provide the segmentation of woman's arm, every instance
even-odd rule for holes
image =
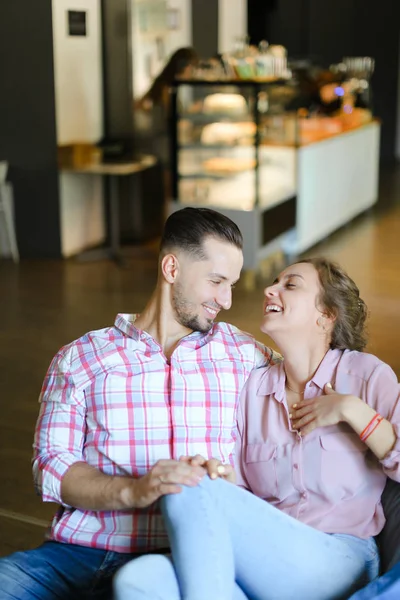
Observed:
[[[400,481],[400,388],[397,377],[391,368],[386,363],[380,363],[374,370],[369,379],[366,386],[365,400],[351,398],[344,402],[343,409],[343,415],[347,423],[360,435],[377,413],[383,417],[379,424],[364,441],[381,462],[386,474],[396,481]],[[377,423],[375,418],[373,426]]]
[[[359,436],[368,426],[371,422],[371,432],[364,441],[365,443],[376,456],[380,460],[384,459],[387,454],[392,450],[396,443],[396,434],[393,426],[388,420],[384,418],[378,423],[377,418],[378,412],[359,398],[354,396],[344,396],[342,403],[342,420],[348,423]],[[367,429],[365,435],[369,434]],[[376,429],[372,430],[376,424]]]
[[[396,375],[388,365],[380,363],[374,370],[365,384],[363,399],[350,394],[339,394],[327,384],[324,389],[325,395],[300,402],[292,407],[292,425],[303,435],[307,435],[316,428],[336,425],[341,422],[346,422],[360,436],[362,440],[380,460],[386,474],[396,481],[400,481],[400,390]]]

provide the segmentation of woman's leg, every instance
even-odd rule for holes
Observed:
[[[170,559],[164,555],[146,555],[133,560],[128,563],[118,571],[114,578],[113,584],[114,590],[114,600],[181,600],[181,596],[174,568]],[[238,586],[235,586],[232,598],[231,600],[248,600]],[[217,600],[218,596],[212,595],[210,599]],[[197,567],[201,572],[201,564]]]
[[[194,488],[184,488],[181,494],[165,496],[161,502],[170,538],[174,563],[180,585],[183,600],[203,600],[208,597],[223,600],[232,600],[234,578],[250,600],[290,600],[294,599],[323,600],[346,598],[357,588],[357,584],[365,574],[369,541],[361,542],[359,552],[341,539],[318,531],[283,513],[252,494],[222,480],[213,481],[207,478]]]

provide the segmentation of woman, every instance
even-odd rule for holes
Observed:
[[[346,598],[379,574],[379,559],[374,537],[382,530],[384,523],[381,496],[387,477],[400,481],[398,428],[400,420],[399,385],[391,368],[372,355],[362,352],[366,342],[364,328],[367,310],[355,284],[341,268],[323,259],[312,259],[289,266],[266,291],[261,329],[273,339],[285,358],[283,363],[253,372],[244,388],[239,405],[236,469],[238,487],[226,481],[206,478],[195,489],[184,488],[181,494],[165,497],[163,506],[179,588],[171,565],[166,557],[144,557],[132,563],[117,578],[116,587],[124,585],[124,598],[156,598],[194,600],[229,600],[246,597],[252,600],[292,599],[325,600]],[[208,469],[214,479],[218,471],[232,481],[231,468],[209,461]],[[157,569],[163,570],[163,581],[156,582]],[[144,581],[152,569],[151,584]]]
[[[191,68],[198,63],[198,56],[193,47],[181,47],[173,53],[164,67],[152,84],[149,89],[141,99],[139,103],[142,108],[149,109],[155,106],[163,106],[166,112],[168,112],[169,94],[169,90],[174,80],[178,77],[189,77],[191,73]]]

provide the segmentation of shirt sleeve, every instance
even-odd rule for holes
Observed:
[[[400,387],[396,376],[392,369],[386,364],[381,363],[374,370],[368,382],[367,389],[367,402],[371,406],[380,414],[392,424],[396,437],[396,441],[394,446],[390,452],[380,461],[384,471],[391,479],[400,482]]]
[[[277,352],[271,348],[266,346],[258,341],[255,341],[255,358],[254,362],[255,368],[258,368],[276,364],[282,361],[282,356]]]
[[[66,472],[74,463],[83,461],[83,448],[85,437],[85,418],[86,414],[84,390],[77,390],[68,359],[61,354],[57,354],[50,365],[44,381],[39,399],[41,405],[36,427],[33,448],[33,473],[36,490],[45,502],[54,502],[67,506],[61,499],[61,482]]]

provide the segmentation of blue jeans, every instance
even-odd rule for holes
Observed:
[[[366,587],[353,595],[350,600],[371,600],[378,598],[381,600],[399,600],[400,596],[400,563],[398,563],[386,573],[371,583]]]
[[[165,556],[139,558],[125,566],[115,577],[116,600],[231,600],[246,597],[250,600],[334,600],[347,598],[355,591],[376,577],[379,570],[378,550],[373,538],[365,540],[348,535],[323,533],[302,523],[280,511],[261,499],[246,491],[224,481],[205,478],[196,488],[183,488],[182,493],[163,497],[162,505],[171,544],[175,571]]]
[[[114,578],[114,600],[181,600],[181,594],[175,570],[171,559],[165,555],[146,555],[127,563],[117,572]],[[235,584],[231,600],[248,600],[244,593],[237,584]],[[220,600],[216,595],[210,595],[208,600]]]
[[[130,554],[124,554],[86,547],[55,542],[46,542],[36,549],[15,553],[7,557],[0,559],[0,600],[76,600],[81,599],[110,600],[112,596],[112,577],[117,569],[136,555]]]

